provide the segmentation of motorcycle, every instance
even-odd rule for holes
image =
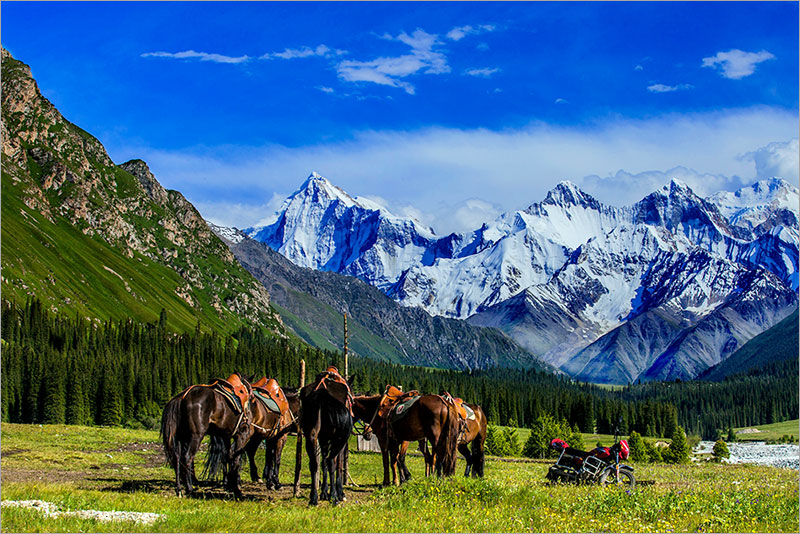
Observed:
[[[589,452],[569,447],[564,440],[557,438],[551,441],[550,446],[560,452],[559,458],[550,468],[546,477],[549,481],[558,482],[591,483],[598,483],[602,485],[620,485],[632,488],[635,486],[634,468],[620,462],[628,458],[630,450],[627,441],[618,439],[618,432],[615,430],[615,443],[610,447],[597,447]]]

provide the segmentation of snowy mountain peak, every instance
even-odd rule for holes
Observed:
[[[546,197],[542,202],[541,205],[552,205],[564,207],[577,206],[590,207],[596,209],[600,207],[599,202],[591,196],[584,192],[576,185],[569,181],[562,181],[549,191]]]
[[[761,226],[763,231],[768,231],[775,225],[783,225],[796,228],[800,203],[800,191],[793,185],[780,178],[775,177],[762,180],[733,192],[720,192],[710,196],[705,200],[717,206],[721,213],[734,225],[750,229],[757,229]]]
[[[343,190],[315,171],[313,171],[298,190],[286,200],[289,203],[298,197],[303,198],[310,197],[313,201],[321,204],[327,201],[339,200],[348,206],[356,205],[359,203]]]

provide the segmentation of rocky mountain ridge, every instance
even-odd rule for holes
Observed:
[[[131,316],[147,321],[157,317],[162,306],[168,310],[174,328],[191,329],[198,323],[228,330],[243,320],[280,329],[266,290],[238,264],[229,249],[212,233],[196,209],[178,192],[164,189],[141,159],[116,165],[98,140],[64,118],[58,110],[41,94],[28,66],[2,50],[3,297],[26,298],[33,295],[46,300],[52,309],[73,309],[91,317],[108,318]]]

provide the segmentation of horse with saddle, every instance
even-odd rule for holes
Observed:
[[[464,446],[481,433],[481,421],[485,439],[485,418],[480,408],[476,406],[478,415],[472,406],[455,399],[449,395],[421,395],[417,390],[405,392],[394,386],[388,384],[382,395],[362,395],[354,398],[354,416],[365,423],[364,435],[367,440],[374,434],[378,438],[383,458],[384,475],[383,484],[388,486],[390,470],[393,484],[399,484],[411,477],[405,463],[405,455],[410,441],[418,441],[426,459],[426,475],[434,474],[448,476],[455,473],[456,449],[464,441]],[[473,469],[473,475],[482,475],[483,455],[483,438],[480,442],[480,468]],[[472,465],[467,447],[468,473]],[[432,454],[427,454],[427,443],[431,444]]]

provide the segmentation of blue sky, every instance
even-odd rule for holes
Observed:
[[[69,3],[2,2],[2,45],[31,66],[43,92],[69,119],[100,138],[117,162],[139,156],[147,161],[165,187],[179,189],[214,222],[247,226],[262,220],[315,169],[352,194],[368,196],[433,225],[438,233],[468,228],[483,217],[530,204],[561,179],[571,180],[602,200],[616,204],[632,202],[675,175],[704,193],[735,188],[776,172],[797,183],[798,81],[798,6],[797,2],[627,3]]]

